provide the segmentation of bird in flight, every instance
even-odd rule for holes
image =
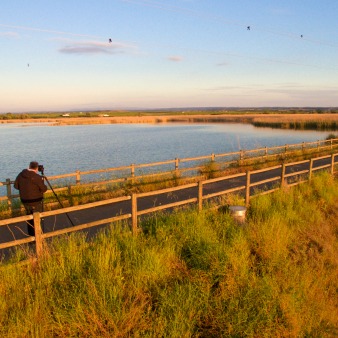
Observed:
[[[27,67],[31,66],[29,65],[31,64],[27,63]]]
[[[109,43],[112,43],[112,39],[110,37],[109,39]]]
[[[252,28],[249,26],[247,26],[247,30],[250,30]]]
[[[303,38],[303,35],[300,35],[301,38]]]

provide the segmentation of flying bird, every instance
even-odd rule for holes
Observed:
[[[250,30],[252,28],[249,26],[247,26],[247,30]]]
[[[300,35],[301,38],[303,38],[303,35]]]
[[[27,67],[31,66],[29,65],[31,64],[27,63]]]
[[[109,43],[112,43],[112,39],[110,37],[109,39]]]

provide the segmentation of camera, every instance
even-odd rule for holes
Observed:
[[[44,170],[44,166],[42,165],[38,165],[38,171],[42,173],[43,175]]]

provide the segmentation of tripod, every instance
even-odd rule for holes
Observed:
[[[64,207],[59,198],[55,192],[47,177],[44,174],[43,168],[41,171],[40,169],[41,175],[45,180],[48,184],[54,195],[62,208],[64,208]],[[72,226],[75,226],[68,214],[67,212],[66,215],[68,219]]]

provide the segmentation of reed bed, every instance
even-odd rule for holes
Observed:
[[[14,264],[22,255],[22,249],[17,251],[11,263],[2,263],[0,270],[0,337],[336,337],[338,333],[338,183],[330,174],[317,174],[310,183],[257,197],[252,201],[245,226],[239,226],[227,212],[211,209],[199,213],[194,209],[183,209],[170,214],[158,214],[142,222],[142,232],[137,236],[133,236],[127,225],[122,223],[109,227],[92,239],[81,233],[55,238],[48,245],[45,256],[37,263],[33,261],[21,266]]]
[[[269,127],[299,129],[328,130],[336,130],[338,125],[338,114],[336,109],[331,113],[323,112],[319,113],[313,112],[307,112],[299,113],[292,111],[282,113],[274,111],[259,110],[247,111],[227,111],[222,110],[213,112],[208,111],[166,112],[108,112],[104,118],[100,112],[95,112],[83,114],[77,113],[71,113],[70,117],[63,117],[58,114],[26,114],[19,116],[15,114],[8,115],[0,114],[0,123],[46,123],[52,125],[79,125],[128,123],[149,123],[151,124],[162,123],[250,123],[259,127]]]
[[[309,130],[333,131],[338,130],[338,114],[295,114],[293,115],[269,115],[257,117],[253,118],[251,122],[254,126],[259,127],[266,127],[286,129]]]

